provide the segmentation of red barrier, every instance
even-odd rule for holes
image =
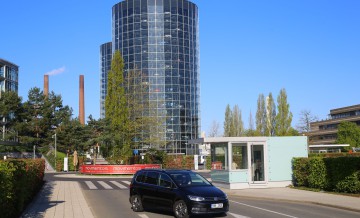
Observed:
[[[136,164],[132,165],[81,165],[79,168],[79,172],[83,174],[135,174],[137,170],[146,169],[161,169],[161,164]]]

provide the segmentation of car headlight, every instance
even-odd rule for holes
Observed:
[[[206,199],[204,197],[194,196],[188,195],[188,198],[193,201],[203,201]]]

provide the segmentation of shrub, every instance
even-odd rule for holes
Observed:
[[[317,158],[311,158],[309,164],[309,175],[308,179],[309,187],[313,188],[317,188],[322,189],[326,188],[327,183],[326,178],[327,180],[326,167],[322,157],[321,158],[315,157]]]
[[[337,183],[336,188],[335,190],[339,192],[352,193],[359,193],[360,191],[360,171],[358,171],[348,176],[343,180]]]
[[[43,183],[44,172],[45,166],[45,161],[42,159],[22,159],[20,160],[14,160],[0,161],[0,205],[1,217],[17,217],[24,209],[26,205],[27,205],[40,189]]]
[[[307,187],[309,185],[308,181],[309,171],[309,159],[307,158],[294,158],[293,161],[292,165],[293,169],[293,185],[296,186],[303,186]]]

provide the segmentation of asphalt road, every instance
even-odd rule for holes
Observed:
[[[52,180],[75,180],[79,182],[84,194],[85,198],[94,214],[97,217],[105,217],[109,218],[116,217],[132,217],[147,218],[174,217],[172,213],[157,211],[149,211],[138,213],[133,212],[130,207],[129,198],[129,189],[128,189],[130,178],[115,177],[113,178],[104,178],[100,177],[94,178],[61,178],[49,176],[45,179]],[[304,217],[308,218],[335,217],[360,217],[360,213],[318,205],[296,202],[247,198],[235,196],[229,197],[230,205],[230,211],[228,212],[226,217],[242,218],[249,217],[255,218],[260,217],[266,218],[285,217]],[[202,217],[218,217],[216,216],[199,216]]]

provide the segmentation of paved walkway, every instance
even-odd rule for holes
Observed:
[[[24,218],[84,218],[90,218],[94,217],[92,212],[89,207],[83,195],[82,190],[78,182],[72,181],[55,181],[53,182],[47,182],[43,187],[41,191],[36,198],[31,204],[21,217]]]

